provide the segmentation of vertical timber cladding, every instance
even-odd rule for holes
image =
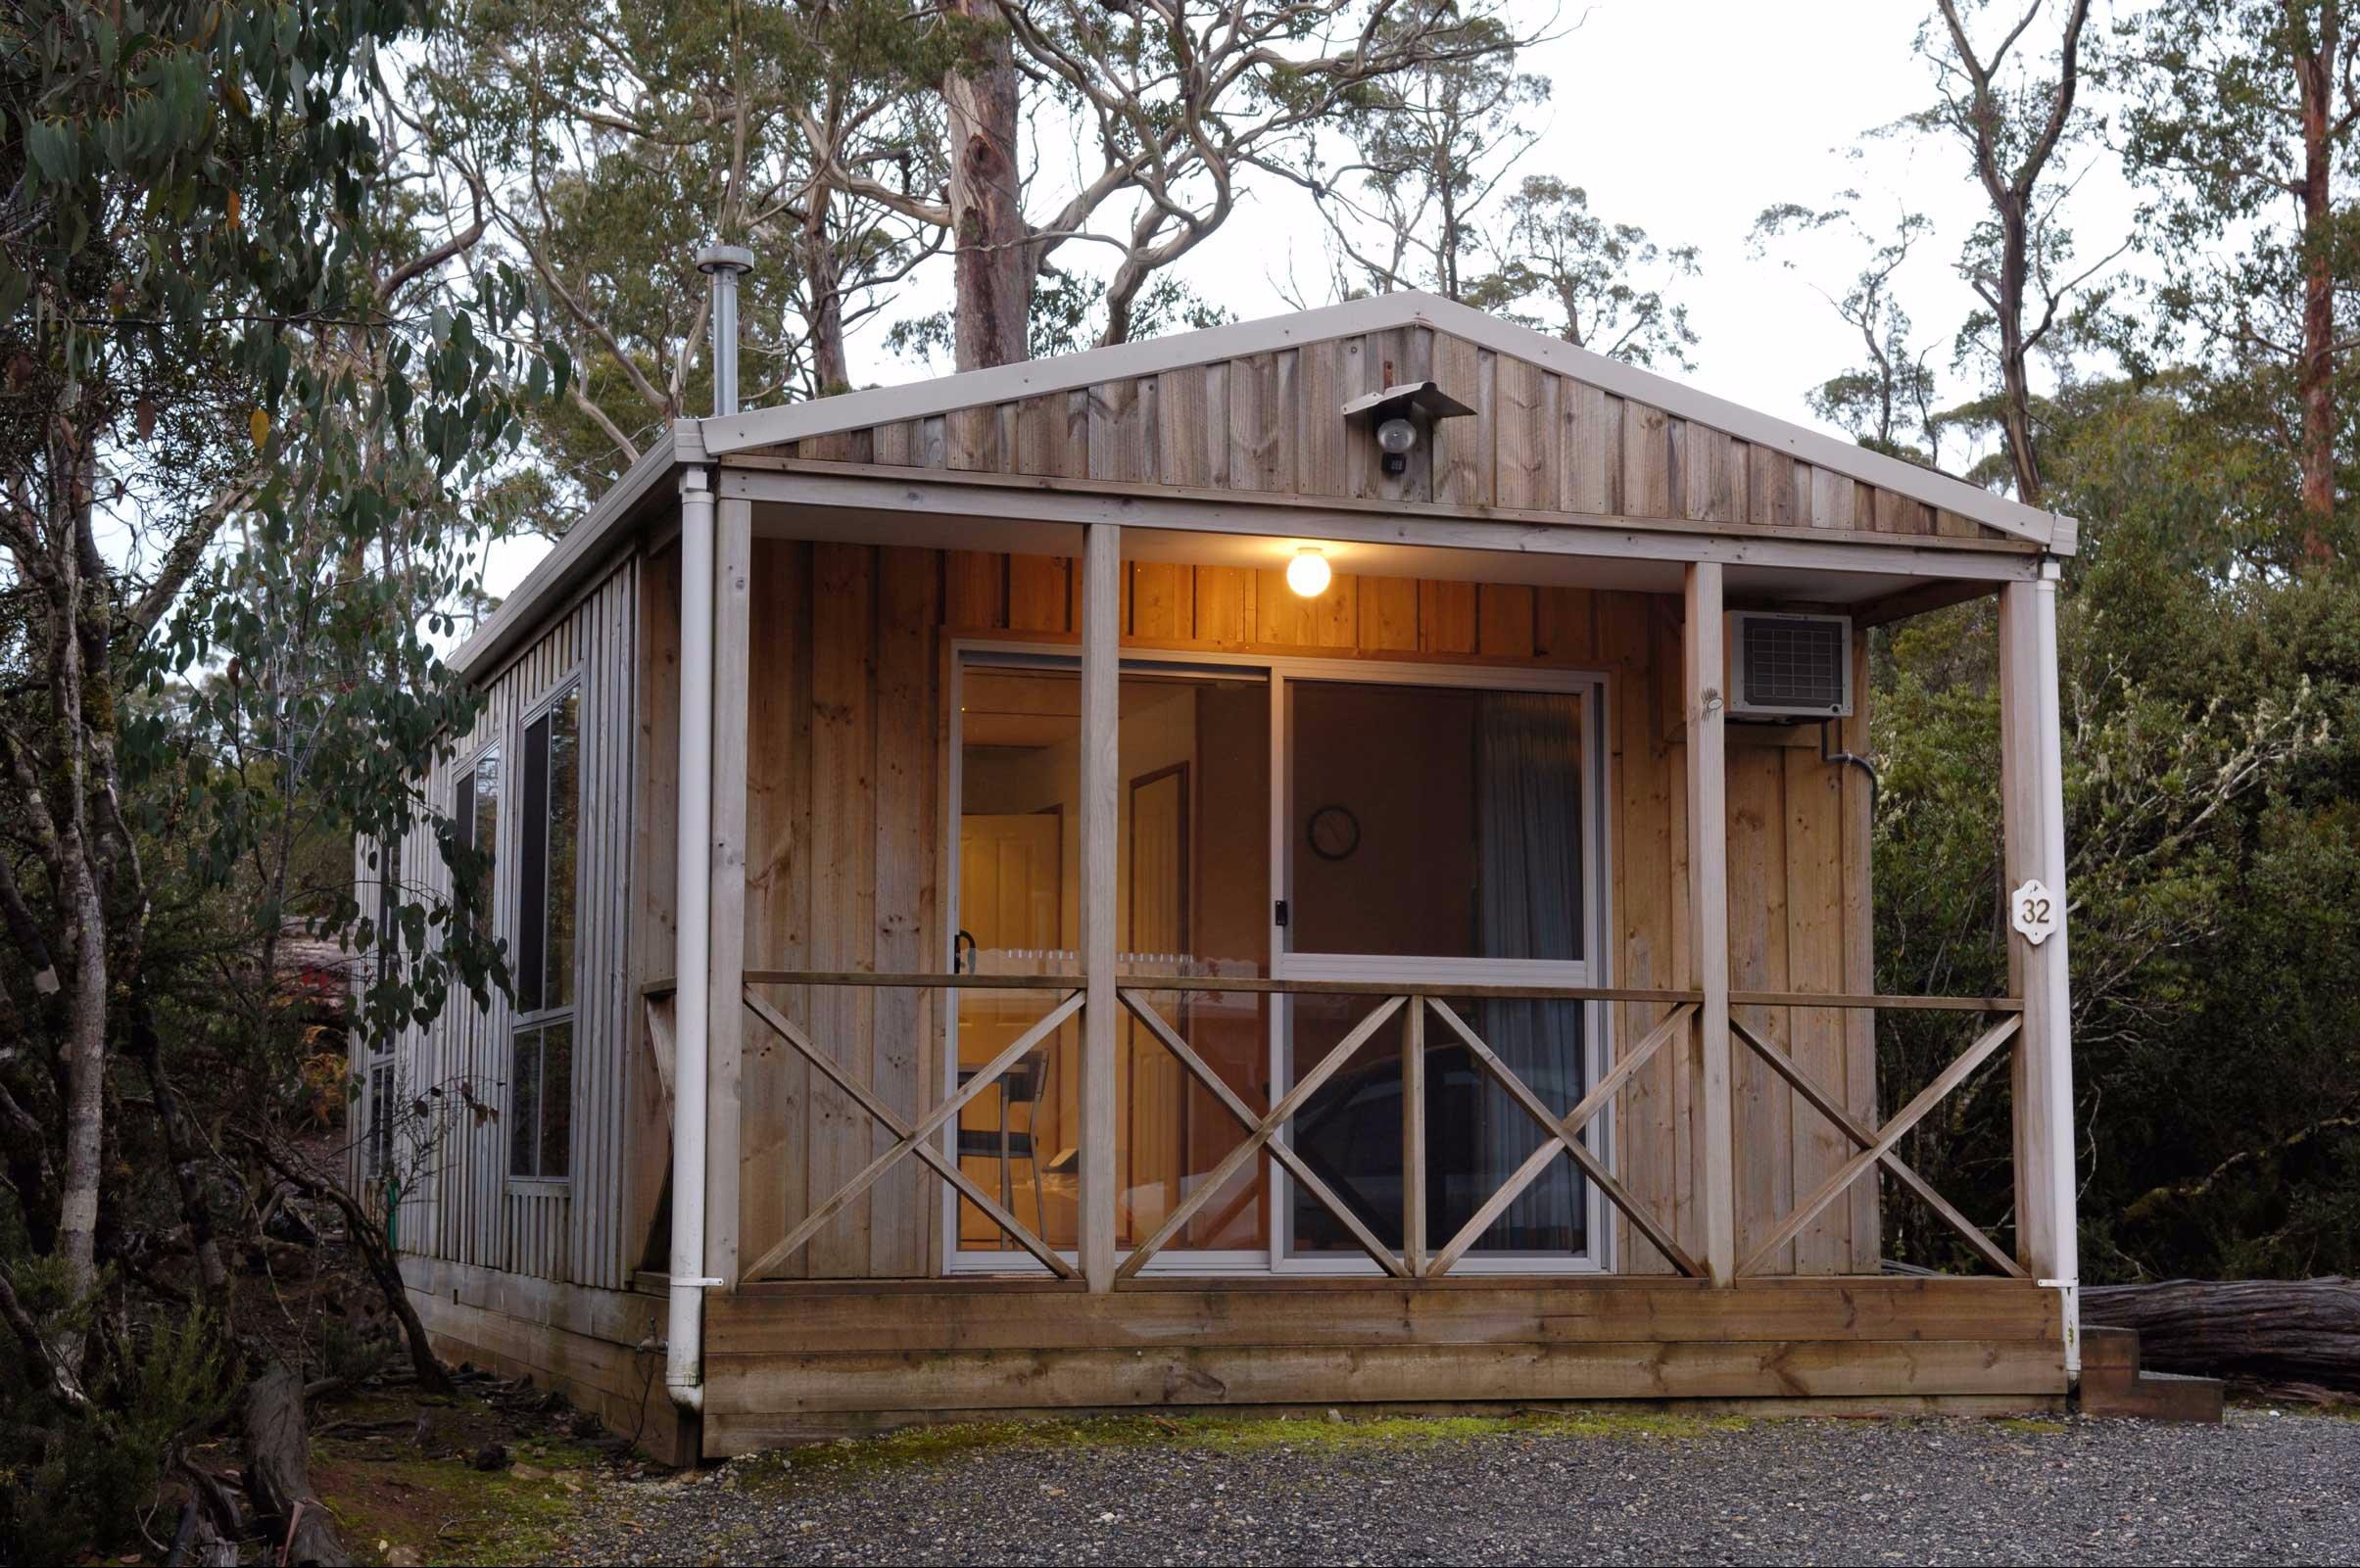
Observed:
[[[1078,574],[1067,558],[755,541],[748,796],[747,968],[798,970],[930,970],[941,966],[948,639],[998,633],[1053,643],[1074,640]],[[1306,601],[1285,589],[1282,570],[1135,562],[1125,565],[1122,631],[1129,645],[1588,667],[1607,671],[1614,982],[1645,987],[1679,983],[1687,940],[1685,756],[1678,697],[1680,632],[1677,596],[1338,575],[1325,594]],[[1865,783],[1818,757],[1815,729],[1732,732],[1729,797],[1732,972],[1740,989],[1869,990]],[[789,1048],[750,1029],[744,1060],[741,1257],[757,1258],[887,1145],[886,1135]],[[770,988],[764,995],[905,1117],[936,1099],[942,1023],[937,998],[901,992]],[[1841,1163],[1840,1133],[1738,1050],[1739,1248],[1762,1233]],[[783,1278],[908,1278],[939,1269],[939,1183],[906,1161],[784,1267]],[[1701,1246],[1694,1201],[1689,1052],[1663,1051],[1619,1095],[1616,1159],[1626,1177],[1686,1245]],[[1762,1008],[1740,1016],[1873,1121],[1873,1055],[1864,1013]],[[1874,1272],[1878,1251],[1874,1185],[1861,1183],[1787,1248],[1777,1272]],[[1643,1239],[1617,1226],[1621,1272],[1669,1270]],[[1637,1041],[1663,1010],[1635,1003],[1617,1007],[1616,1040]]]
[[[1611,515],[1876,538],[1930,537],[1994,541],[2006,537],[1962,515],[1798,459],[1786,451],[1695,422],[1429,326],[1403,326],[802,439],[772,454],[798,459],[1332,498],[1395,500],[1575,516]],[[1399,475],[1386,475],[1368,437],[1348,431],[1339,414],[1344,402],[1394,384],[1431,379],[1474,413],[1437,422]]]
[[[637,563],[626,560],[582,596],[488,683],[476,724],[452,757],[430,769],[427,795],[437,811],[449,811],[455,780],[485,746],[497,743],[509,764],[518,754],[522,717],[533,705],[577,675],[582,688],[577,979],[570,1179],[562,1188],[511,1189],[506,1177],[509,1001],[494,988],[489,1010],[458,989],[433,1026],[407,1030],[398,1046],[404,1093],[417,1096],[439,1086],[447,1103],[464,1089],[497,1116],[455,1115],[449,1144],[428,1165],[400,1218],[404,1252],[464,1264],[613,1289],[621,1287],[638,1259],[625,1257],[621,1233],[626,1051],[635,1041],[636,999],[627,995],[625,969],[633,817],[639,601]],[[496,880],[502,931],[514,930],[517,793],[509,781],[504,792]],[[451,882],[430,828],[419,827],[404,845],[407,879],[433,898],[448,898]]]

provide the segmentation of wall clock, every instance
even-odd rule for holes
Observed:
[[[1361,828],[1356,816],[1341,804],[1327,804],[1314,811],[1307,824],[1307,839],[1313,851],[1326,861],[1342,861],[1358,850],[1361,840]]]

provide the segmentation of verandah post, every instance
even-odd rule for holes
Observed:
[[[1682,690],[1686,717],[1690,896],[1692,927],[1690,987],[1703,993],[1696,1023],[1700,1044],[1698,1147],[1700,1152],[1699,1198],[1707,1270],[1715,1285],[1732,1284],[1736,1270],[1734,1148],[1730,1035],[1727,859],[1722,566],[1715,561],[1686,567]]]
[[[746,1013],[744,999],[750,647],[751,501],[726,496],[716,502],[713,620],[712,763],[709,857],[704,864],[709,882],[709,969],[706,1273],[733,1290],[740,1280],[741,1088]]]
[[[1091,524],[1085,528],[1083,557],[1080,788],[1080,915],[1084,992],[1078,1244],[1083,1274],[1090,1292],[1109,1291],[1114,1279],[1116,1232],[1116,843],[1119,778],[1119,640],[1121,530],[1117,524]]]
[[[2042,886],[2054,929],[2036,945],[2016,925],[2012,906],[2008,938],[2011,982],[2025,1005],[2013,1063],[2018,1260],[2035,1278],[2059,1287],[2069,1370],[2078,1369],[2078,1234],[2075,1188],[2062,764],[2056,632],[2056,565],[2048,563],[2040,579],[2005,583],[1999,601],[1999,632],[2005,885],[2011,904],[2030,881]]]

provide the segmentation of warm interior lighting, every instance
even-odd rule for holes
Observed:
[[[1286,568],[1286,579],[1293,592],[1304,597],[1315,597],[1326,591],[1331,579],[1330,567],[1318,547],[1306,546],[1299,549]]]

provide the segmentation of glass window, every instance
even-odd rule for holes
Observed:
[[[1566,961],[1582,958],[1584,786],[1580,695],[1303,680],[1290,687],[1291,951],[1303,953]]]
[[[1289,684],[1287,830],[1290,974],[1370,981],[1434,996],[1557,1117],[1572,1109],[1587,1088],[1589,1016],[1583,1002],[1452,995],[1455,984],[1573,984],[1587,954],[1590,802],[1582,694],[1299,679]],[[1433,1010],[1422,1022],[1426,1244],[1438,1252],[1551,1136],[1532,1114],[1495,1080],[1458,1031]],[[1398,1019],[1378,1029],[1311,1097],[1291,1126],[1292,1147],[1376,1237],[1399,1248],[1404,1213],[1403,1029]],[[1471,1242],[1471,1259],[1561,1259],[1588,1252],[1590,1197],[1578,1168],[1559,1158]],[[1309,1075],[1380,1000],[1374,995],[1296,994],[1286,1002],[1287,1082]],[[1285,1207],[1291,1254],[1358,1259],[1362,1252],[1346,1227],[1299,1182]]]
[[[572,1011],[576,1000],[577,850],[579,828],[579,686],[566,691],[527,725],[523,736],[520,817],[518,930],[515,958],[515,1025],[512,1035],[510,1097],[510,1175],[563,1180],[569,1173],[570,1143]],[[491,809],[498,810],[496,774]]]
[[[380,1178],[387,1170],[391,1160],[394,1114],[392,1099],[394,1074],[391,1061],[375,1064],[370,1069],[366,1141],[366,1172],[371,1179]]]
[[[1422,1029],[1428,1248],[1439,1252],[1479,1209],[1552,1136],[1529,1111],[1495,1081],[1445,1020],[1429,1010]],[[1314,1096],[1293,1123],[1292,1144],[1308,1164],[1387,1246],[1401,1247],[1404,1186],[1402,1063],[1405,1036],[1398,1017],[1378,1029]],[[1445,1005],[1559,1117],[1568,1113],[1584,1094],[1584,1007],[1575,1001],[1444,998]],[[1479,1235],[1471,1250],[1475,1256],[1543,1258],[1582,1252],[1587,1246],[1588,1202],[1582,1176],[1567,1159],[1560,1158]],[[1298,1073],[1311,1071],[1381,999],[1372,996],[1302,995],[1291,999],[1293,1058]],[[1361,1257],[1360,1246],[1324,1205],[1299,1184],[1293,1185],[1292,1241],[1297,1254]]]
[[[1193,976],[1264,977],[1270,973],[1270,683],[1260,671],[1124,671],[1120,678],[1115,900],[1119,972],[1174,976],[1174,988],[1141,996],[1249,1107],[1264,1106],[1268,1073],[1268,996],[1181,985]],[[1079,673],[1069,665],[976,665],[961,670],[957,965],[981,973],[1071,974],[1079,971]],[[1079,1023],[1062,1028],[964,1111],[955,1138],[965,1172],[1054,1246],[1075,1245],[1080,1090]],[[1126,1011],[1118,1022],[1118,1246],[1143,1241],[1246,1134],[1212,1091]],[[1267,1165],[1256,1161],[1203,1207],[1174,1249],[1258,1249],[1268,1246]],[[978,1069],[1039,1018],[1049,1000],[1038,992],[959,992],[957,1071]],[[1012,1245],[983,1212],[962,1201],[957,1233],[960,1251],[994,1253]]]
[[[472,922],[479,933],[493,929],[497,915],[497,859],[502,783],[501,749],[495,745],[482,752],[457,783],[454,807],[455,832],[460,846],[474,857],[477,875]]]
[[[377,858],[378,875],[374,916],[374,935],[377,964],[380,970],[389,973],[397,972],[400,962],[397,932],[403,902],[401,842],[398,838],[380,843]],[[386,1050],[391,1042],[381,1038],[371,1043],[374,1050]]]

